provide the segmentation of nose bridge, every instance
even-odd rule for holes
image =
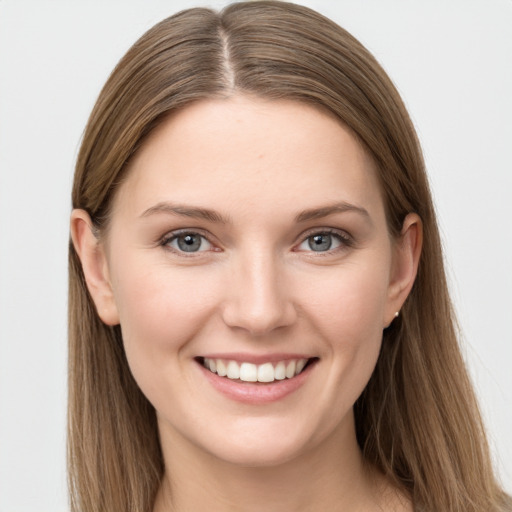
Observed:
[[[224,320],[229,326],[241,328],[255,335],[265,334],[277,328],[292,324],[295,317],[295,311],[285,282],[282,261],[271,251],[262,247],[258,248],[253,247],[248,250],[240,251],[233,265],[228,295],[224,311]]]

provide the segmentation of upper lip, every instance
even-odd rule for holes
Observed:
[[[316,356],[300,353],[272,353],[262,354],[240,353],[210,353],[201,355],[201,358],[213,359],[230,360],[241,363],[246,362],[256,364],[261,364],[269,362],[276,363],[281,361],[303,359],[310,359]]]

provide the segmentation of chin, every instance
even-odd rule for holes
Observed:
[[[278,448],[274,450],[274,446],[266,446],[262,447],[260,443],[256,443],[252,446],[240,446],[224,447],[227,449],[220,451],[216,451],[213,455],[226,463],[242,467],[259,468],[268,468],[280,466],[300,457],[302,450],[296,448],[291,446],[282,446],[282,442]]]
[[[322,441],[306,429],[302,431],[295,431],[288,425],[276,425],[274,421],[262,428],[262,425],[258,423],[249,427],[247,424],[237,432],[232,431],[209,447],[202,446],[215,457],[228,463],[243,467],[274,467],[279,466],[305,455],[310,450]]]

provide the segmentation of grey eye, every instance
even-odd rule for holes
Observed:
[[[307,238],[307,242],[310,249],[317,252],[322,251],[326,251],[330,249],[332,245],[332,235],[328,234],[316,234]]]
[[[211,249],[211,245],[209,241],[203,236],[197,233],[184,233],[175,235],[167,244],[172,248],[180,252],[187,252],[189,253],[206,251]]]
[[[187,252],[195,252],[199,250],[203,241],[199,235],[187,234],[188,235],[179,236],[177,239],[177,243],[180,250]]]
[[[327,252],[335,250],[343,246],[350,246],[350,240],[340,233],[332,232],[316,232],[305,238],[298,247],[298,251],[311,252]]]

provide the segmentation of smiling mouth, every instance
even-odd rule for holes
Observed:
[[[198,358],[198,361],[207,369],[211,372],[227,379],[245,382],[250,382],[269,383],[293,378],[300,374],[314,362],[319,358],[302,359],[292,359],[273,363],[269,362],[261,364],[256,364],[231,360],[207,358]]]

